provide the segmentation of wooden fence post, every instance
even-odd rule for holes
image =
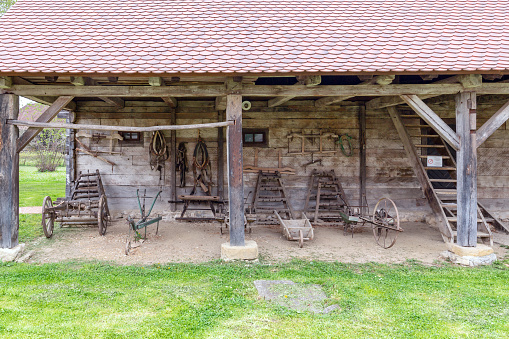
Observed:
[[[244,221],[244,198],[243,175],[242,133],[242,96],[237,94],[229,94],[227,97],[226,120],[235,122],[234,125],[228,126],[227,131],[227,148],[228,170],[229,213],[229,217],[230,223],[229,227],[230,237],[230,246],[245,246]]]
[[[0,207],[0,235],[1,237],[0,248],[12,248],[18,245],[19,217],[19,155],[17,152],[18,127],[13,125],[7,125],[6,119],[17,119],[19,112],[19,96],[10,94],[0,94],[0,190],[1,194]]]
[[[457,244],[460,246],[471,247],[475,247],[477,243],[477,165],[476,138],[476,92],[462,92],[456,95],[456,131],[460,140],[460,147],[457,153],[457,218]]]

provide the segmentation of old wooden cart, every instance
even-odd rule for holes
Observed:
[[[99,234],[105,235],[108,222],[110,219],[110,214],[99,171],[97,169],[95,173],[79,173],[78,177],[72,190],[70,199],[58,198],[54,206],[50,197],[46,196],[43,201],[42,212],[42,225],[45,236],[49,238],[53,235],[54,223],[57,222],[62,226],[80,226],[89,225],[98,226]]]
[[[400,227],[399,213],[395,203],[390,198],[381,198],[376,205],[371,216],[367,216],[361,215],[359,208],[346,207],[345,212],[339,212],[344,223],[344,230],[346,234],[350,230],[353,238],[353,234],[356,228],[365,226],[366,222],[371,225],[376,243],[380,246],[387,249],[391,247],[395,244],[399,233],[404,230]]]
[[[279,222],[283,228],[283,233],[287,240],[294,241],[298,241],[299,247],[302,248],[305,240],[314,240],[314,230],[311,224],[307,218],[301,219],[297,219],[283,220],[276,210],[274,210],[275,215],[276,215]]]

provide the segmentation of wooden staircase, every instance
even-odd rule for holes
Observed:
[[[277,211],[280,216],[285,219],[293,219],[294,213],[289,203],[284,182],[279,172],[272,173],[259,171],[258,178],[254,198],[251,208],[251,212],[256,214],[256,219],[255,224],[272,225],[279,225],[279,222],[276,218],[274,211]]]
[[[415,171],[421,171],[422,175],[417,173],[431,207],[439,219],[439,227],[445,242],[455,242],[457,235],[457,209],[456,170],[455,153],[433,129],[416,114],[400,114],[396,111],[388,110],[406,148],[408,153],[417,157],[418,161],[413,162]],[[505,232],[509,232],[509,229],[490,213],[485,207],[478,203],[477,223],[478,227],[477,239],[484,243],[493,245],[493,235],[489,224]],[[428,165],[428,156],[440,157],[442,161],[441,168]]]

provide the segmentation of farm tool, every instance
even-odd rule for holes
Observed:
[[[127,240],[126,241],[125,254],[128,255],[131,248],[131,237],[134,242],[137,242],[141,239],[146,239],[147,226],[148,226],[157,222],[156,235],[158,234],[159,223],[162,219],[161,215],[156,217],[157,218],[149,219],[150,215],[157,199],[162,192],[163,191],[159,191],[155,197],[149,210],[147,215],[145,210],[146,190],[144,192],[143,200],[143,204],[140,203],[139,189],[137,189],[137,198],[141,216],[140,221],[139,219],[136,223],[131,215],[127,216],[128,228],[129,228]],[[146,230],[143,237],[138,231],[142,229]],[[130,233],[133,232],[133,235]]]
[[[110,221],[110,214],[100,174],[98,170],[94,173],[84,173],[80,172],[71,193],[70,199],[60,198],[56,200],[54,206],[50,197],[46,196],[43,201],[42,212],[42,225],[45,236],[48,238],[52,237],[55,222],[60,223],[61,227],[68,226],[98,225],[99,235],[105,235],[108,222]]]

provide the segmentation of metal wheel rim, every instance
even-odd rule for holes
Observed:
[[[42,212],[42,219],[41,223],[43,228],[44,233],[47,238],[51,238],[53,233],[54,226],[55,216],[53,211],[49,211],[49,209],[53,207],[53,205],[50,197],[46,196],[43,201]]]
[[[395,203],[390,198],[382,198],[377,203],[373,211],[372,219],[373,223],[373,233],[376,243],[383,248],[387,249],[392,247],[396,242],[399,232],[397,231],[375,225],[379,223],[387,225],[399,230],[400,228],[399,213]],[[377,213],[383,209],[385,211],[381,214]]]

